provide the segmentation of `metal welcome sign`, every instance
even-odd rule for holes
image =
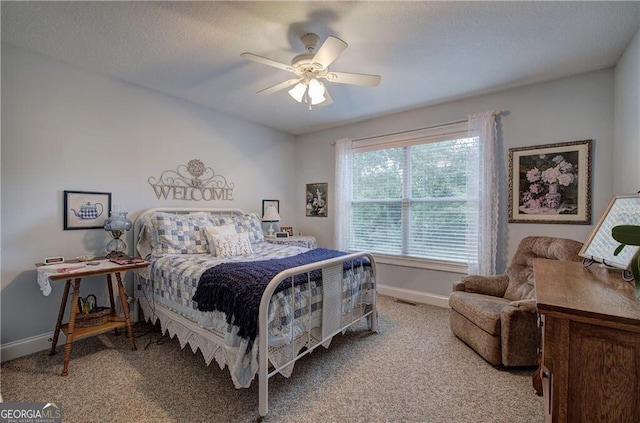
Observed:
[[[225,177],[221,175],[216,175],[212,168],[206,167],[202,161],[197,159],[192,159],[185,165],[179,165],[177,170],[169,170],[163,171],[159,178],[149,177],[148,182],[152,187],[158,199],[163,199],[198,201],[225,200],[229,201],[233,200],[233,190],[235,185],[233,182],[228,183]]]

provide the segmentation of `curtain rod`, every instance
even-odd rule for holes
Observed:
[[[461,120],[453,121],[445,123],[432,125],[413,129],[409,130],[372,136],[354,139],[352,139],[352,142],[355,142],[367,140],[388,136],[392,136],[414,132],[441,127],[457,124],[463,123],[469,120],[467,119],[463,119]],[[495,116],[502,114],[502,110],[495,110],[490,112]],[[336,142],[332,142],[330,145],[335,146]]]

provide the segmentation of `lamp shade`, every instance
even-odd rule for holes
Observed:
[[[303,101],[303,98],[307,89],[307,85],[301,82],[302,83],[299,83],[290,90],[288,92],[290,96],[300,103]]]
[[[325,96],[326,88],[323,83],[314,78],[310,80],[306,80],[295,85],[292,89],[288,91],[289,95],[298,102],[308,104],[309,106],[323,103],[327,100]]]
[[[312,104],[316,104],[320,103],[325,100],[324,95],[326,89],[324,85],[316,79],[312,79],[309,83],[308,93],[312,100]]]
[[[271,205],[266,208],[264,215],[262,218],[263,223],[264,222],[276,222],[280,221],[280,217],[277,210],[275,206]]]

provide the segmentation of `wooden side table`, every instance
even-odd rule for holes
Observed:
[[[136,350],[135,340],[133,335],[127,298],[122,281],[122,274],[129,270],[140,269],[148,266],[149,262],[125,264],[117,264],[105,259],[98,259],[99,265],[90,265],[76,261],[65,262],[69,267],[84,266],[83,268],[72,270],[67,273],[54,273],[49,275],[49,280],[54,281],[66,280],[64,291],[54,332],[50,355],[55,355],[59,334],[61,330],[66,334],[66,340],[63,371],[62,376],[67,376],[73,340],[106,332],[113,329],[116,336],[120,327],[126,327],[132,350]],[[75,327],[80,289],[82,278],[106,275],[111,312],[107,322],[99,325],[87,327]],[[112,282],[112,275],[115,275],[120,299],[124,314],[124,318],[115,313],[115,303]],[[73,293],[68,324],[62,324],[72,280],[73,280]],[[36,267],[44,266],[41,262]]]

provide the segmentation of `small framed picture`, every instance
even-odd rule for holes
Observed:
[[[578,141],[509,149],[509,223],[520,223],[591,224],[591,140]]]
[[[293,235],[293,227],[285,226],[281,226],[280,229],[282,232],[286,232],[291,238]]]
[[[102,229],[104,226],[104,221],[109,215],[111,208],[111,193],[76,191],[64,191],[63,196],[64,217],[63,230],[92,229]]]
[[[275,208],[279,214],[279,200],[262,200],[262,213],[261,217],[265,215],[267,207],[272,206],[276,207]]]
[[[312,183],[310,184],[306,184],[306,198],[305,215],[309,217],[311,216],[316,217],[328,217],[328,183]]]

